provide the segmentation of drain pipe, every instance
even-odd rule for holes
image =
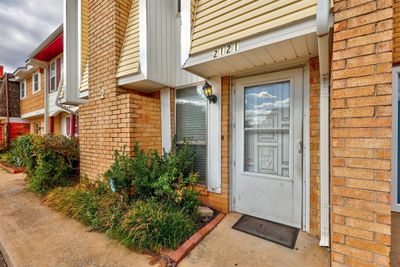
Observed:
[[[10,144],[9,127],[10,116],[9,107],[9,94],[8,89],[9,91],[8,82],[8,73],[6,73],[5,76],[5,84],[6,102],[6,114],[7,118],[6,125],[6,145],[8,148]]]
[[[74,111],[66,106],[60,103],[60,97],[62,89],[63,83],[63,78],[64,76],[62,72],[60,76],[61,77],[60,80],[57,90],[56,100],[55,101],[55,105],[60,108],[76,116],[79,113],[76,111]]]
[[[328,247],[330,243],[329,218],[330,207],[329,202],[329,184],[330,186],[329,171],[329,27],[330,0],[319,0],[317,6],[317,14],[316,18],[317,26],[320,77],[320,192],[320,223],[321,233],[320,246]]]

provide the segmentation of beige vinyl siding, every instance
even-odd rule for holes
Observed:
[[[137,73],[139,70],[140,55],[139,52],[140,47],[139,29],[139,0],[133,0],[130,12],[127,28],[125,34],[124,41],[119,64],[118,68],[117,77],[121,77]]]
[[[196,4],[192,41],[191,54],[202,52],[225,44],[259,34],[315,15],[317,7],[317,0],[280,0],[276,1],[266,0],[198,0]]]
[[[89,76],[88,71],[88,64],[86,64],[85,69],[82,75],[80,87],[80,91],[82,92],[88,90],[88,80]]]
[[[191,11],[192,25],[194,25],[195,14],[196,10],[197,0],[191,0]]]
[[[81,0],[81,76],[81,80],[80,91],[83,91],[88,90],[88,0]]]

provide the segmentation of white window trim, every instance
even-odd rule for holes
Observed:
[[[32,74],[32,93],[35,94],[41,91],[41,75],[39,71],[36,71],[36,72]],[[38,75],[38,90],[35,90],[35,78],[34,80],[35,75]]]
[[[393,68],[392,73],[392,183],[391,202],[392,210],[400,213],[400,203],[397,203],[398,195],[398,166],[397,162],[398,148],[397,150],[398,142],[398,121],[399,119],[398,114],[398,110],[399,84],[400,66]]]
[[[219,194],[222,193],[222,153],[221,144],[222,130],[221,131],[222,123],[222,108],[221,87],[222,89],[221,81],[221,77],[216,76],[207,80],[212,87],[213,94],[217,96],[217,102],[213,104],[207,101],[207,129],[208,133],[207,140],[208,140],[207,145],[207,183],[208,191]]]
[[[52,61],[49,66],[49,91],[50,93],[58,91],[57,90],[57,86],[58,88],[57,83],[57,59],[56,59]],[[52,79],[51,72],[51,65],[54,64],[54,68],[55,72],[54,76],[55,80],[55,87],[53,91],[51,88],[51,77]]]
[[[199,183],[198,185],[201,187],[207,187],[209,190],[209,179],[210,175],[209,168],[210,163],[209,152],[209,130],[208,130],[210,125],[209,122],[209,104],[207,100],[206,109],[206,115],[207,139],[205,142],[207,154],[206,165],[206,172],[205,183],[204,185]],[[175,126],[175,136],[177,133],[177,106],[176,102],[177,94],[175,91],[174,102],[174,112],[175,120],[174,118]],[[185,87],[175,88],[176,91],[193,87],[197,87],[198,88],[203,86],[203,83],[191,86],[189,85]],[[205,143],[201,142],[202,146],[203,145]]]
[[[171,123],[170,102],[170,88],[163,88],[165,89],[161,89],[160,93],[161,107],[161,115],[162,137],[162,147],[166,152],[170,151],[172,146],[171,141],[172,141],[171,132]]]
[[[20,100],[26,99],[27,95],[26,80],[24,80],[20,82]],[[24,97],[21,97],[22,93],[21,95],[22,89],[22,84],[24,87]]]

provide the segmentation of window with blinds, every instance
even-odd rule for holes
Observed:
[[[203,95],[201,87],[191,87],[189,88],[177,90],[176,95],[176,135],[178,148],[186,140],[188,141],[190,146],[195,153],[193,171],[199,173],[199,183],[206,186],[207,176],[207,104],[205,96]]]

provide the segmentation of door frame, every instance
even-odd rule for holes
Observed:
[[[399,137],[398,128],[399,121],[398,113],[399,105],[398,107],[399,87],[399,82],[400,68],[398,65],[397,67],[393,67],[392,72],[392,135],[391,160],[392,168],[391,172],[392,172],[391,199],[391,205],[392,211],[396,212],[400,212],[400,203],[398,203],[399,178],[398,177],[398,135]]]
[[[296,71],[302,72],[303,84],[303,127],[302,131],[303,141],[302,168],[302,207],[301,230],[309,232],[310,225],[310,149],[310,136],[309,138],[310,131],[309,127],[310,117],[309,107],[310,109],[309,98],[310,83],[309,80],[309,66],[308,61],[302,66],[286,69],[281,71],[277,71],[255,75],[245,76],[249,77],[287,74],[287,77],[294,76]],[[236,172],[236,138],[237,140],[236,131],[236,92],[237,88],[236,83],[236,79],[246,78],[244,77],[240,77],[238,78],[231,78],[230,107],[230,136],[233,138],[230,138],[230,166],[229,189],[229,203],[230,211],[235,211],[235,203],[234,199],[236,190],[235,186]],[[309,125],[306,128],[305,125]]]

